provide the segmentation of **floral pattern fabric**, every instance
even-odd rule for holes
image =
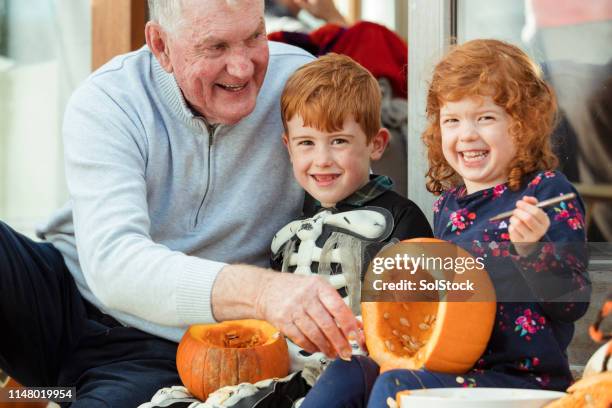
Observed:
[[[498,302],[494,329],[485,352],[472,371],[463,376],[457,378],[457,386],[478,386],[469,379],[471,374],[486,375],[489,370],[509,374],[542,388],[564,390],[572,381],[567,359],[566,351],[573,334],[573,323],[586,312],[587,304],[574,302],[549,302],[550,278],[554,276],[563,276],[567,286],[562,290],[581,292],[588,291],[585,273],[586,261],[581,256],[559,249],[563,243],[586,243],[584,227],[584,207],[580,197],[545,209],[551,222],[550,228],[542,239],[540,249],[526,258],[519,257],[513,250],[508,231],[508,220],[489,221],[497,214],[514,209],[517,201],[524,196],[534,196],[540,201],[567,193],[576,191],[561,172],[545,171],[530,176],[519,191],[512,191],[505,183],[469,195],[463,186],[446,191],[434,204],[434,235],[438,238],[453,242],[465,248],[475,256],[482,256],[496,290],[507,293],[529,291],[537,301],[529,302]]]

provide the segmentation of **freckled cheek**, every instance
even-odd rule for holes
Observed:
[[[293,163],[292,163],[294,171],[294,175],[299,178],[300,177],[306,177],[306,175],[310,167],[310,161],[306,157],[302,156],[298,152],[297,157],[294,155]]]
[[[447,161],[451,161],[454,160],[454,156],[456,152],[454,147],[452,143],[448,140],[443,139],[441,147],[442,147],[442,153],[444,157]]]
[[[332,160],[340,167],[346,169],[350,169],[354,171],[359,168],[357,157],[360,157],[360,155],[356,154],[352,157],[349,152],[345,153],[332,155]]]

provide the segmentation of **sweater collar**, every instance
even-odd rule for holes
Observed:
[[[196,113],[190,108],[179,87],[173,74],[165,71],[161,66],[153,54],[151,52],[152,68],[154,81],[159,85],[163,97],[167,105],[174,114],[182,121],[195,128],[200,128],[199,121],[203,120],[206,124],[207,128],[210,129],[212,125],[202,116]]]

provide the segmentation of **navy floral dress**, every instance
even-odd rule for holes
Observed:
[[[572,380],[568,364],[566,350],[573,336],[574,322],[586,312],[589,303],[576,301],[558,302],[546,302],[557,294],[569,294],[568,299],[587,300],[589,295],[589,287],[586,275],[586,253],[582,251],[586,238],[584,227],[584,206],[579,198],[546,208],[551,224],[536,251],[524,259],[515,255],[508,233],[508,219],[490,222],[489,219],[502,212],[514,209],[518,200],[525,196],[534,196],[539,201],[576,191],[561,172],[546,171],[529,178],[525,188],[512,192],[505,183],[468,195],[463,186],[450,190],[434,204],[434,229],[436,237],[453,242],[465,248],[475,256],[483,256],[498,295],[497,315],[494,328],[487,349],[472,372],[486,374],[487,370],[506,373],[546,389],[563,390],[569,386]],[[475,387],[479,383],[467,373],[464,384]],[[515,299],[532,300],[525,302],[508,302]]]
[[[496,387],[565,390],[572,382],[566,351],[574,332],[574,322],[586,312],[590,288],[586,274],[586,236],[584,228],[584,206],[579,197],[544,209],[552,223],[536,249],[529,257],[519,257],[514,251],[508,232],[508,219],[492,222],[488,220],[500,213],[514,209],[518,200],[525,196],[534,196],[540,201],[571,192],[578,193],[561,172],[546,171],[526,177],[523,188],[513,192],[505,183],[467,195],[463,186],[446,191],[434,204],[434,235],[438,238],[453,242],[465,248],[475,256],[482,256],[495,287],[498,299],[496,320],[487,348],[473,369],[462,375],[436,373],[425,370],[394,370],[386,372],[376,378],[372,360],[363,357],[353,358],[351,362],[337,361],[329,367],[315,386],[312,400],[320,404],[324,395],[334,395],[325,402],[326,406],[347,406],[387,407],[387,398],[394,398],[399,390],[450,387]],[[567,302],[550,301],[559,295],[566,295]],[[304,407],[318,406],[306,399]]]

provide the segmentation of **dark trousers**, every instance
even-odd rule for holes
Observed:
[[[438,373],[425,370],[392,370],[379,375],[379,367],[371,358],[363,356],[353,356],[350,362],[337,359],[327,368],[306,397],[301,408],[315,408],[319,407],[334,408],[388,408],[387,398],[395,399],[398,391],[431,388],[480,387],[520,388],[538,389],[535,384],[517,377],[498,372],[486,371],[461,375]]]
[[[98,407],[131,408],[150,400],[153,394],[162,387],[180,384],[175,362],[177,344],[120,324],[111,317],[102,313],[82,298],[60,254],[51,244],[35,242],[16,232],[0,221],[0,368],[25,386],[55,386],[76,387],[77,401],[63,406],[94,408]]]

